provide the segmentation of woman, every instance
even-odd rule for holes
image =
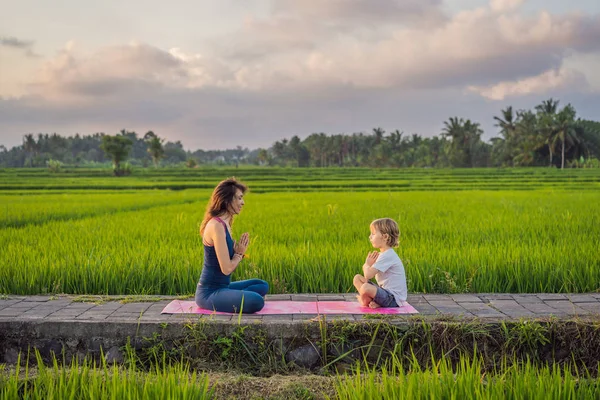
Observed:
[[[200,228],[200,234],[203,238],[204,252],[204,261],[203,268],[196,292],[195,301],[199,307],[215,311],[253,313],[261,310],[264,306],[264,297],[268,291],[268,282],[258,279],[231,282],[231,275],[236,269],[242,260],[249,243],[248,233],[243,233],[237,243],[232,239],[231,230],[234,216],[240,213],[244,203],[244,194],[247,190],[246,186],[239,182],[234,177],[220,182],[213,192]]]

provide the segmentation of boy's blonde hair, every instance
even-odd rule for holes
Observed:
[[[387,242],[388,246],[393,247],[398,247],[400,234],[399,227],[397,223],[393,219],[387,218],[380,218],[382,219],[377,219],[372,222],[371,225],[372,226],[383,235],[388,234]]]

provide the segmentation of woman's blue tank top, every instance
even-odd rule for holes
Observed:
[[[216,253],[215,247],[204,244],[204,260],[203,267],[199,283],[199,285],[203,288],[211,290],[223,288],[229,286],[232,276],[223,274],[220,267]],[[234,242],[224,221],[217,217],[213,218],[222,223],[226,234],[226,239],[230,260],[233,256],[234,252]]]

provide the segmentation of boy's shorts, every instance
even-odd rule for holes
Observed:
[[[370,281],[368,282],[377,287],[376,295],[373,300],[377,304],[382,307],[399,307],[392,293],[376,284]]]

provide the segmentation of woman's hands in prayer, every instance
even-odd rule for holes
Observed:
[[[238,241],[234,243],[234,252],[237,254],[244,255],[246,251],[249,244],[249,235],[246,231],[246,233],[243,233]]]

